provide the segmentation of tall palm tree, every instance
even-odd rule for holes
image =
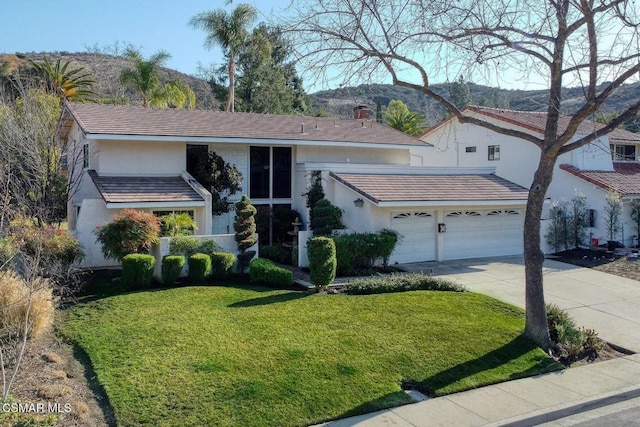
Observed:
[[[93,78],[91,73],[87,71],[84,67],[73,68],[69,69],[70,63],[68,60],[63,62],[59,59],[53,64],[46,57],[40,62],[28,61],[31,66],[41,78],[43,78],[48,90],[63,99],[82,102],[87,101],[93,101],[97,95],[93,90],[93,86],[96,82]]]
[[[159,68],[163,66],[170,57],[170,54],[161,50],[152,55],[149,59],[145,59],[138,50],[128,49],[123,55],[132,62],[133,67],[123,69],[120,74],[120,81],[123,85],[127,85],[131,86],[142,95],[143,101],[143,107],[155,106],[166,102],[167,91],[161,90],[162,86],[159,77]]]
[[[221,9],[199,13],[190,20],[190,25],[195,28],[208,32],[204,44],[208,49],[216,45],[220,45],[223,49],[228,58],[229,89],[226,107],[226,112],[234,112],[235,82],[236,55],[248,38],[249,34],[248,28],[257,18],[257,10],[251,5],[242,3],[238,5],[231,13]]]

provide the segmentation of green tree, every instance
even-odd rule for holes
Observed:
[[[87,71],[84,67],[70,68],[70,61],[63,62],[59,59],[52,63],[46,57],[40,62],[28,61],[31,67],[35,70],[37,74],[43,81],[48,92],[52,93],[64,100],[84,102],[85,101],[93,101],[97,96],[93,89],[96,82],[91,73]]]
[[[178,80],[173,80],[165,84],[162,83],[159,76],[159,70],[166,62],[170,58],[170,54],[164,51],[158,51],[146,60],[139,51],[132,49],[128,49],[124,56],[131,61],[132,67],[123,69],[120,74],[120,82],[124,85],[131,87],[142,96],[142,103],[143,107],[152,107],[165,108],[169,107],[178,108],[194,108],[195,104],[195,95],[191,89],[185,83]]]
[[[462,76],[459,76],[458,80],[454,81],[455,82],[449,84],[449,93],[451,102],[459,109],[461,109],[470,104],[471,104],[471,95],[469,87],[467,83]]]
[[[230,211],[231,205],[228,200],[230,196],[232,196],[241,190],[242,176],[235,166],[228,163],[220,156],[214,152],[208,152],[206,158],[198,158],[194,168],[190,172],[196,180],[210,192],[212,196],[212,216],[220,215]]]
[[[302,82],[295,69],[294,63],[287,60],[291,53],[291,49],[284,39],[279,29],[260,24],[253,32],[239,53],[238,58],[238,71],[236,99],[238,111],[279,114],[308,113],[310,104],[309,98],[302,87]]]
[[[214,46],[219,45],[223,48],[228,59],[227,65],[228,75],[228,95],[225,111],[230,112],[235,112],[235,91],[236,57],[238,52],[245,43],[249,35],[248,27],[256,20],[258,14],[254,6],[242,3],[237,6],[230,14],[222,9],[199,13],[190,20],[190,24],[193,28],[204,30],[207,34],[204,45],[209,49]]]
[[[416,136],[423,132],[425,128],[422,124],[424,123],[425,119],[420,113],[409,111],[408,106],[400,100],[391,100],[383,113],[384,121],[385,124],[390,127],[401,131],[410,135]]]

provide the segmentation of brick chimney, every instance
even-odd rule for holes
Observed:
[[[354,114],[354,119],[370,120],[371,111],[370,110],[367,105],[359,105],[355,107],[354,108],[353,110]]]

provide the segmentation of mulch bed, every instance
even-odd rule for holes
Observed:
[[[601,248],[594,249],[578,249],[560,252],[554,255],[553,258],[559,261],[588,268],[631,279],[640,281],[640,258],[635,258],[629,257],[630,249],[623,250],[619,249],[615,252],[609,252]]]

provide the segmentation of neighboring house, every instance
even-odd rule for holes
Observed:
[[[102,258],[93,232],[96,227],[106,223],[122,208],[130,207],[160,214],[173,211],[186,211],[192,214],[198,225],[196,233],[205,235],[233,233],[233,213],[212,217],[210,195],[189,174],[197,161],[212,150],[238,168],[244,177],[243,190],[258,209],[258,220],[269,222],[275,208],[297,209],[306,228],[309,218],[303,193],[309,188],[311,172],[321,171],[326,197],[344,211],[343,223],[349,229],[361,232],[376,232],[384,228],[396,229],[402,236],[390,262],[405,262],[462,258],[522,253],[522,229],[527,190],[493,174],[495,168],[446,168],[411,166],[425,160],[411,154],[430,147],[417,139],[371,121],[361,108],[355,109],[357,119],[345,120],[330,118],[145,108],[125,106],[65,103],[57,134],[68,143],[67,161],[77,165],[70,179],[80,184],[69,200],[68,225],[88,251],[85,265],[94,267],[114,264]]]
[[[636,243],[635,228],[629,216],[631,199],[640,197],[640,135],[623,130],[615,130],[592,143],[560,156],[555,167],[552,182],[546,195],[552,200],[571,199],[577,189],[586,195],[589,206],[593,211],[590,235],[602,242],[608,238],[602,213],[607,191],[612,190],[619,192],[624,199],[623,232],[615,239],[629,245]],[[451,117],[426,131],[419,139],[434,146],[432,151],[418,150],[413,154],[422,157],[423,165],[467,167],[480,167],[495,166],[497,175],[526,188],[530,188],[540,155],[540,149],[528,141],[504,135],[476,125],[462,124],[455,118]],[[542,138],[546,122],[546,112],[526,112],[471,106],[463,110],[464,114],[480,118],[503,127],[507,126]],[[604,126],[587,120],[579,128],[574,140]],[[561,115],[559,130],[565,129],[570,117]]]

